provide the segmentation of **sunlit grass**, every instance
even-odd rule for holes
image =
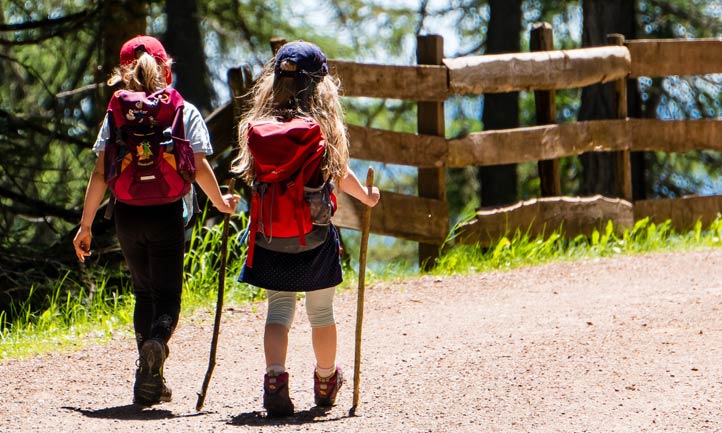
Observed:
[[[718,217],[705,230],[699,221],[689,232],[676,233],[669,221],[657,225],[646,218],[637,221],[631,229],[616,230],[611,221],[606,224],[603,231],[596,230],[589,236],[581,235],[571,239],[564,237],[561,230],[556,230],[550,234],[533,237],[519,231],[512,236],[501,238],[490,247],[484,248],[477,245],[461,245],[450,248],[440,257],[431,273],[450,275],[508,269],[545,263],[552,261],[577,260],[640,253],[670,251],[679,251],[722,246],[722,218]]]
[[[644,218],[629,229],[617,231],[610,221],[601,231],[595,231],[590,235],[566,239],[559,230],[535,238],[521,232],[500,239],[488,248],[458,245],[445,249],[431,273],[437,275],[466,274],[510,269],[556,261],[564,261],[663,251],[681,251],[722,246],[722,218],[718,218],[705,229],[699,222],[688,232],[676,233],[669,221],[657,225]],[[108,288],[109,275],[101,270],[86,277],[96,282],[92,289],[66,276],[54,284],[46,297],[43,310],[37,312],[28,301],[15,304],[11,311],[12,320],[0,312],[0,362],[53,351],[76,349],[91,341],[103,341],[118,335],[132,336],[133,297],[128,287],[118,290]],[[207,226],[198,224],[193,228],[188,252],[185,258],[185,271],[182,319],[202,309],[206,310],[210,317],[214,311],[220,275],[220,256],[223,225],[219,224]],[[224,303],[229,306],[260,300],[263,291],[237,281],[246,253],[241,238],[247,222],[243,216],[233,216],[229,232]],[[418,275],[417,265],[391,261],[366,267],[366,283]],[[357,269],[344,269],[345,280],[339,290],[355,288],[358,282]]]
[[[132,322],[132,298],[129,294],[121,295],[114,291],[106,290],[106,279],[99,279],[100,283],[89,292],[74,282],[69,281],[66,274],[51,290],[45,301],[46,308],[41,311],[35,311],[28,301],[13,305],[11,309],[12,321],[8,321],[4,313],[0,313],[0,361],[13,358],[22,358],[35,354],[78,347],[88,340],[100,341],[107,339],[119,332],[127,332],[127,325]],[[72,293],[66,290],[68,286],[81,287]],[[32,298],[34,290],[32,288],[28,299]]]
[[[123,290],[107,290],[109,275],[101,270],[88,278],[97,282],[91,293],[86,289],[87,284],[81,284],[66,277],[58,281],[48,290],[42,311],[36,311],[37,306],[32,306],[29,300],[35,298],[33,289],[25,302],[14,304],[10,312],[11,320],[4,313],[0,313],[0,362],[7,359],[22,358],[35,354],[74,349],[90,342],[102,341],[122,333],[131,337],[134,299],[127,280]],[[220,256],[223,225],[204,226],[198,223],[192,230],[189,249],[184,260],[184,282],[181,319],[200,308],[212,309],[217,297],[220,272]],[[242,265],[246,247],[239,244],[246,222],[242,216],[234,216],[230,224],[224,298],[229,304],[238,304],[261,298],[261,290],[236,281]]]

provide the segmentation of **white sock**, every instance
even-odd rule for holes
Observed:
[[[336,366],[335,363],[332,367],[328,368],[321,368],[317,364],[315,368],[316,372],[320,378],[328,378],[332,376],[335,372],[336,370]]]
[[[273,376],[277,376],[282,374],[286,371],[285,366],[281,365],[271,365],[267,367],[266,371],[268,375]]]

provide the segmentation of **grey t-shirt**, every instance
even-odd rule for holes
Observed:
[[[183,119],[186,138],[189,140],[194,153],[202,153],[208,155],[214,152],[211,144],[208,130],[202,116],[197,108],[191,103],[184,100]],[[110,136],[107,113],[96,140],[93,146],[93,151],[97,154],[105,149],[106,144]]]

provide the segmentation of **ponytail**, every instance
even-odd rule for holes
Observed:
[[[166,80],[166,74],[164,70],[166,66],[158,63],[156,58],[147,53],[143,53],[136,61],[129,65],[117,67],[107,82],[110,87],[122,82],[126,89],[133,91],[144,91],[147,93],[152,93],[167,87]]]

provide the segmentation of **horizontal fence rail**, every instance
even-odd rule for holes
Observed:
[[[397,132],[379,129],[349,125],[350,153],[356,159],[419,167],[442,167],[447,165],[448,155],[447,139],[439,136]]]
[[[533,238],[542,234],[547,235],[562,226],[566,235],[572,237],[581,234],[589,234],[595,229],[600,230],[607,221],[612,221],[617,231],[633,225],[634,211],[632,204],[622,199],[614,199],[597,195],[592,197],[555,197],[534,199],[517,203],[508,207],[477,211],[475,218],[459,227],[455,241],[461,244],[476,244],[489,247],[503,236],[511,237],[515,235],[517,230]]]
[[[372,212],[371,231],[377,234],[388,235],[418,242],[440,244],[448,237],[449,227],[448,205],[445,201],[381,191],[382,198]],[[334,224],[340,227],[361,230],[361,217],[364,205],[360,202],[340,192],[337,196],[339,211],[333,217]]]
[[[626,42],[632,59],[631,77],[660,77],[678,75],[702,75],[722,72],[722,39],[662,39],[660,40],[631,40]]]
[[[356,126],[349,127],[352,145],[351,152],[354,157],[360,159],[421,167],[440,166],[455,168],[520,163],[574,156],[589,152],[629,150],[634,151],[661,151],[671,153],[680,153],[698,150],[711,150],[722,151],[722,120],[712,119],[686,120],[628,119],[598,120],[476,132],[459,139],[446,139],[435,136],[396,132]]]
[[[594,84],[608,82],[627,77],[658,77],[678,75],[702,75],[722,72],[722,39],[700,39],[690,40],[668,39],[664,40],[627,40],[624,46],[605,46],[599,47],[449,58],[444,59],[444,66],[412,65],[385,65],[340,61],[329,61],[330,68],[342,80],[344,96],[400,99],[421,101],[444,100],[450,96],[533,90],[548,90],[583,87]]]
[[[356,96],[424,101],[442,101],[448,98],[448,70],[442,66],[421,65],[417,66],[404,66],[369,64],[332,60],[328,62],[330,71],[341,80],[343,96]]]
[[[612,221],[617,234],[631,228],[636,221],[646,218],[657,224],[670,220],[676,228],[689,229],[699,221],[703,226],[707,226],[717,218],[722,207],[722,195],[696,196],[668,199],[639,200],[631,203],[622,199],[609,198],[597,195],[592,197],[555,197],[534,199],[517,203],[511,206],[490,210],[479,210],[471,221],[464,223],[458,228],[455,240],[458,244],[474,244],[482,246],[491,246],[503,236],[512,237],[518,232],[534,237],[544,234],[548,234],[562,226],[566,235],[571,237],[581,234],[588,234],[595,230],[604,231],[607,221]]]
[[[590,48],[476,56],[471,56],[444,60],[444,64],[449,68],[449,93],[462,95],[532,90],[549,90],[567,88],[576,88],[598,83],[602,83],[625,77],[629,74],[631,61],[629,52],[626,47],[606,46]]]

